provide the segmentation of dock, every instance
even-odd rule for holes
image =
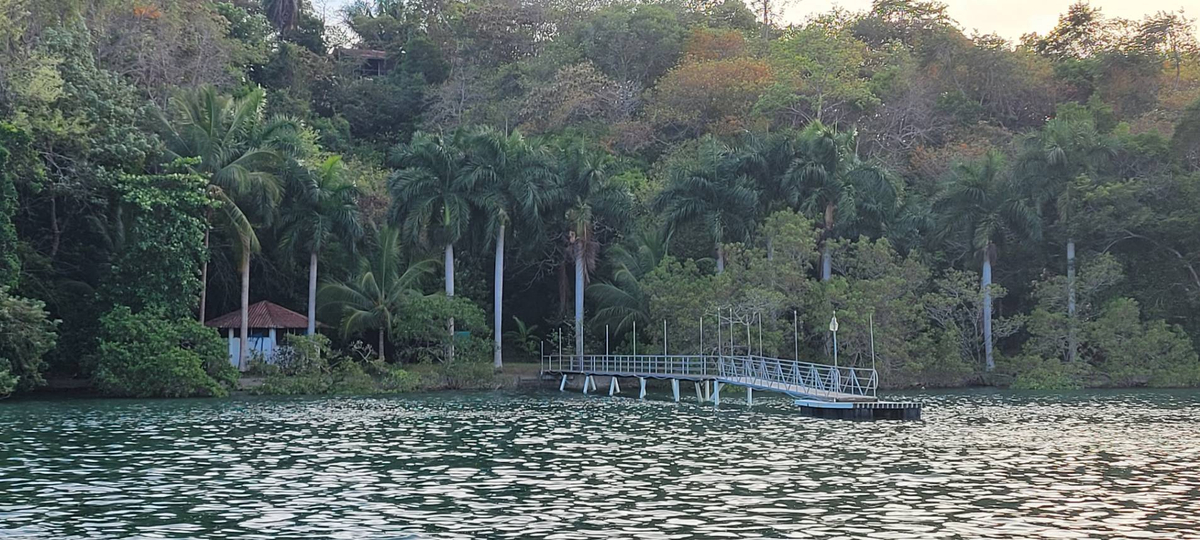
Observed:
[[[920,403],[882,401],[877,397],[878,372],[871,368],[845,367],[750,355],[625,355],[621,354],[585,355],[543,354],[541,360],[541,374],[559,379],[559,391],[565,391],[569,379],[581,378],[584,394],[601,392],[595,380],[608,378],[608,396],[620,394],[620,379],[637,382],[639,399],[646,399],[646,380],[670,380],[674,402],[681,402],[684,384],[691,383],[698,402],[720,406],[722,388],[727,386],[740,387],[746,391],[746,404],[752,407],[755,390],[791,396],[803,415],[820,418],[852,420],[920,420],[921,409]]]

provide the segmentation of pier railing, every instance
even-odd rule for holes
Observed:
[[[778,359],[759,356],[720,356],[718,363],[718,376],[723,379],[749,381],[753,384],[782,389],[793,387],[800,391],[814,391],[868,397],[875,397],[878,385],[878,375],[876,370],[867,368],[837,367],[829,365]]]
[[[551,354],[541,356],[541,372],[650,377],[724,380],[734,384],[756,386],[794,394],[831,397],[876,397],[878,375],[875,369],[844,367],[757,356],[663,355],[584,355]]]

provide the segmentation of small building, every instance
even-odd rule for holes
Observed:
[[[350,66],[356,76],[366,78],[385,76],[394,66],[386,51],[367,49],[344,48],[336,50],[336,56],[338,60]]]
[[[262,301],[248,306],[249,337],[247,347],[250,358],[260,357],[268,363],[272,362],[282,334],[291,334],[304,335],[308,326],[308,317],[267,301]],[[249,367],[249,359],[243,364],[240,358],[240,344],[241,310],[239,309],[208,321],[205,325],[221,330],[228,338],[230,361],[234,366],[244,370]]]

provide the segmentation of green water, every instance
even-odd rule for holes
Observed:
[[[782,399],[756,396],[754,409],[723,401],[720,411],[697,404],[546,393],[431,395],[388,398],[264,399],[164,401],[73,400],[0,402],[0,537],[62,539],[149,538],[879,538],[1200,538],[1200,394],[1193,392],[1082,392],[1062,395],[968,392],[905,395],[926,402],[924,422],[851,423],[802,418]]]

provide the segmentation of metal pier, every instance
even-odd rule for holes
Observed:
[[[719,406],[721,387],[728,385],[746,388],[748,404],[752,404],[754,390],[780,393],[794,398],[804,414],[824,418],[859,419],[920,419],[920,404],[883,402],[877,398],[878,374],[875,369],[836,366],[750,355],[582,355],[542,354],[540,371],[545,375],[561,377],[559,388],[564,391],[569,377],[583,377],[583,393],[597,392],[596,377],[609,378],[608,392],[610,396],[620,392],[619,378],[637,379],[639,384],[639,398],[644,398],[646,379],[671,380],[674,401],[680,401],[680,383],[686,381],[694,384],[698,401],[709,401]]]

